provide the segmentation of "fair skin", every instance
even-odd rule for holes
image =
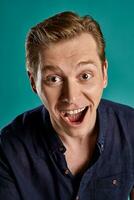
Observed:
[[[72,39],[65,41],[50,45],[49,48],[42,50],[40,57],[40,62],[38,68],[36,78],[33,74],[29,72],[30,81],[33,89],[38,95],[49,112],[51,121],[54,128],[64,144],[67,150],[65,153],[65,155],[69,169],[74,175],[83,170],[84,170],[91,159],[94,151],[97,138],[98,130],[96,119],[96,111],[102,95],[103,90],[107,84],[107,63],[106,61],[102,64],[97,51],[97,46],[95,40],[90,34],[84,33]]]

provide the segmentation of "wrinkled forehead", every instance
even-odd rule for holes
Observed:
[[[46,65],[58,65],[58,66],[66,63],[68,65],[77,64],[81,62],[86,62],[90,60],[91,63],[97,62],[100,60],[98,54],[97,47],[96,43],[94,39],[91,35],[87,34],[84,34],[80,36],[72,39],[70,40],[64,41],[54,44],[55,43],[48,45],[50,46],[46,48],[42,48],[42,49],[40,52],[40,62],[43,66]]]

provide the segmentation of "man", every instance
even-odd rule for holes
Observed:
[[[77,199],[84,200],[126,200],[131,191],[131,200],[134,199],[132,192],[134,181],[134,136],[133,132],[134,124],[134,110],[129,107],[101,99],[103,90],[107,85],[107,61],[105,55],[105,44],[103,36],[98,23],[89,16],[81,17],[71,12],[63,12],[52,17],[33,27],[28,34],[26,44],[26,53],[27,69],[31,85],[33,90],[39,97],[44,105],[33,110],[26,112],[18,117],[1,131],[0,156],[0,199],[5,200],[73,200]]]

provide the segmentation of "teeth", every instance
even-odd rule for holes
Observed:
[[[87,107],[84,107],[79,109],[67,111],[63,111],[64,115],[66,112],[66,114],[73,115],[81,112]]]

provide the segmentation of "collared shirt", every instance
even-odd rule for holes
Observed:
[[[77,176],[73,176],[68,168],[64,153],[65,153],[66,149],[53,128],[47,111],[43,105],[33,110],[26,112],[18,117],[1,131],[0,140],[0,200],[71,200],[127,200],[129,194],[134,184],[134,109],[126,106],[105,100],[101,100],[97,111],[97,115],[99,124],[99,134],[93,159],[84,173]]]

